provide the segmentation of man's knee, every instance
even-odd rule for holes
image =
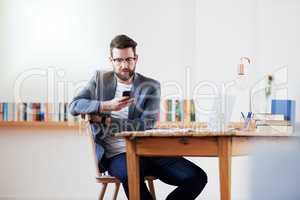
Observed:
[[[198,186],[200,188],[204,188],[208,181],[208,177],[206,173],[200,168],[197,169],[199,170],[194,170],[189,173],[184,182],[188,183],[186,184],[191,184],[195,186]]]
[[[122,183],[126,183],[128,180],[127,169],[125,168],[119,168],[117,169],[110,169],[109,172],[110,175],[115,177],[119,179]]]
[[[122,170],[118,172],[115,176],[123,183],[124,183],[128,182],[128,178],[127,171]]]
[[[208,182],[208,177],[205,171],[200,168],[200,170],[198,172],[198,176],[200,176],[202,180],[206,183]]]
[[[202,170],[201,175],[201,179],[204,186],[208,183],[208,175],[206,173],[206,171],[205,173],[202,169],[201,172]]]
[[[205,171],[203,171],[200,167],[198,171],[197,169],[197,172],[194,174],[192,179],[193,183],[197,185],[198,187],[203,189],[208,182],[208,177]]]

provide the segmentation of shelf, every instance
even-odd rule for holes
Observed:
[[[53,122],[35,121],[29,121],[31,122],[25,121],[0,121],[0,128],[4,127],[7,128],[36,128],[43,129],[47,128],[60,129],[62,128],[67,129],[78,129],[79,127],[79,123],[72,122]]]
[[[78,128],[79,126],[79,122],[72,122],[74,123],[66,122],[54,122],[34,121],[0,121],[0,127],[27,127],[46,128]],[[158,122],[156,125],[157,128],[176,128],[174,127],[182,128],[186,127],[203,128],[207,127],[206,123],[200,122]]]
[[[25,121],[0,121],[0,128],[2,127],[17,128],[42,128],[40,129],[47,128],[68,128],[70,129],[79,128],[79,122],[54,122],[34,121],[29,121],[31,122]],[[154,126],[157,128],[207,128],[207,123],[203,122],[159,122]],[[238,122],[234,122],[236,123],[230,123],[229,127],[233,127],[238,128],[242,127],[242,123]]]

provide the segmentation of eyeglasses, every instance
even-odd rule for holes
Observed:
[[[136,59],[136,57],[126,57],[128,58],[123,59],[125,58],[113,58],[112,61],[117,65],[121,65],[125,60],[127,64],[133,64]]]

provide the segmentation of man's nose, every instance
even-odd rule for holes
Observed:
[[[121,67],[124,68],[128,68],[128,63],[124,60],[123,62],[122,60]]]

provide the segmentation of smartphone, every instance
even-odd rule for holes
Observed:
[[[125,97],[125,96],[130,97],[131,91],[123,91],[122,96]]]

